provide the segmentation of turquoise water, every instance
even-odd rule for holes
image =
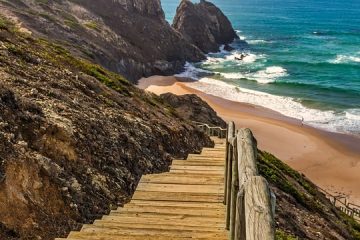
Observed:
[[[360,131],[360,0],[343,1],[339,0],[230,0],[213,0],[212,2],[219,6],[229,18],[241,39],[233,43],[234,51],[209,54],[208,60],[197,64],[188,65],[187,76],[192,76],[200,80],[193,86],[199,89],[229,99],[243,101],[268,107],[292,117],[303,119],[306,123],[332,131],[352,133],[358,135]],[[162,0],[162,4],[169,22],[172,22],[179,0]],[[243,61],[237,60],[241,53],[247,54]],[[203,69],[214,74],[204,73]]]

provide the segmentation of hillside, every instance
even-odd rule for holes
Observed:
[[[74,57],[66,49],[42,39],[34,38],[1,16],[0,21],[0,110],[1,114],[0,125],[0,239],[51,239],[57,236],[65,236],[67,232],[95,219],[109,211],[112,205],[121,205],[130,198],[142,174],[155,172],[166,171],[173,157],[182,158],[191,152],[198,152],[205,146],[213,146],[211,140],[187,121],[179,117],[176,111],[159,98],[134,87],[124,78],[86,60]]]
[[[292,169],[274,156],[266,152],[259,151],[258,158],[258,165],[259,173],[267,179],[273,192],[276,194],[276,210],[275,219],[277,232],[276,233],[276,239],[281,240],[310,239],[328,239],[341,240],[360,239],[360,224],[333,206],[323,193],[319,192],[317,186],[306,178],[305,176]]]

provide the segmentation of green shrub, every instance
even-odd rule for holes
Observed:
[[[316,190],[311,187],[309,182],[304,179],[299,173],[292,169],[288,166],[272,155],[266,152],[259,151],[258,162],[258,166],[260,174],[266,178],[270,182],[274,184],[283,191],[287,193],[296,199],[302,205],[310,210],[322,211],[321,205],[312,198],[310,198],[303,193],[297,190],[296,186],[288,179],[288,177],[292,178],[298,182],[302,186],[307,190],[308,189],[310,190],[312,195],[316,194]]]
[[[98,31],[100,30],[98,24],[94,21],[88,21],[90,22],[86,22],[84,25],[88,28]]]
[[[292,235],[288,234],[281,230],[276,230],[275,236],[275,240],[298,240],[298,238]]]

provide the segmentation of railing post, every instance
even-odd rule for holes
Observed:
[[[224,177],[224,191],[223,204],[226,205],[227,201],[226,202],[227,196],[227,172],[228,168],[229,152],[229,146],[230,148],[229,141],[229,128],[230,122],[227,126],[227,130],[225,144],[226,142],[225,149],[225,160]]]
[[[245,230],[246,224],[245,226],[246,220],[245,222],[244,196],[245,192],[243,187],[241,187],[238,193],[237,198],[237,209],[236,216],[235,231],[235,235],[234,239],[237,240],[241,240],[245,239]]]
[[[227,126],[226,137],[226,153],[225,160],[224,179],[224,199],[223,203],[226,204],[227,204],[227,184],[228,172],[228,168],[230,157],[230,149],[231,147],[230,138],[234,138],[235,128],[234,122],[229,122]]]
[[[227,171],[227,177],[226,186],[227,190],[226,197],[226,207],[227,211],[226,214],[226,229],[229,230],[230,228],[230,224],[231,206],[231,192],[232,176],[233,168],[232,170],[234,158],[234,154],[235,149],[232,144],[231,144],[229,148],[229,157]]]
[[[237,197],[239,190],[239,183],[238,164],[238,151],[236,151],[237,147],[237,141],[234,141],[234,149],[233,153],[232,172],[232,177],[231,196],[231,200],[230,205],[231,203],[230,220],[230,239],[233,240],[235,236],[235,226],[237,207],[236,203],[237,201]]]
[[[234,151],[235,151],[233,143],[236,141],[234,141],[235,133],[235,126],[234,122],[230,122],[228,125],[227,142],[227,154],[225,172],[225,184],[224,195],[226,206],[226,229],[229,230],[230,228],[230,214],[231,206],[230,202],[231,198],[231,193],[232,173],[232,167],[233,163]]]

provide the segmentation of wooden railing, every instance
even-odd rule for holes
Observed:
[[[207,124],[195,122],[196,125],[210,136],[217,136],[221,138],[226,138],[226,159],[224,185],[224,203],[226,206],[226,229],[230,230],[229,240],[270,240],[275,238],[275,228],[274,219],[276,203],[276,197],[269,188],[267,181],[263,177],[259,176],[256,163],[257,159],[257,143],[250,129],[241,129],[236,132],[234,122],[230,122],[226,129],[219,127],[212,127]],[[360,221],[360,206],[347,201],[346,197],[340,195],[336,197],[318,186],[319,191],[323,193],[333,204],[346,214],[352,217],[356,220]]]
[[[256,163],[257,159],[257,143],[252,133],[249,129],[239,129],[235,135],[235,126],[234,122],[230,122],[226,129],[219,127],[212,127],[207,124],[198,122],[194,122],[199,128],[210,136],[216,136],[222,138],[226,138],[226,160],[224,176],[224,203],[226,206],[226,229],[230,230],[229,237],[230,240],[273,240],[275,237],[275,225],[274,221],[276,198],[269,188],[268,184],[265,178],[259,176]]]
[[[221,138],[225,138],[227,133],[227,129],[224,129],[220,127],[213,127],[205,123],[197,122],[195,122],[193,123],[197,125],[197,127],[210,136],[213,136]]]
[[[360,221],[360,206],[349,202],[348,201],[347,197],[343,195],[338,195],[336,196],[319,187],[318,186],[318,190],[324,194],[330,201],[335,207],[337,207],[343,212],[349,216],[354,218],[355,220]]]
[[[271,193],[267,181],[263,177],[259,176],[256,163],[257,159],[257,143],[252,133],[249,129],[239,129],[235,135],[235,124],[231,121],[228,125],[226,144],[226,158],[225,177],[224,200],[224,204],[226,204],[226,227],[230,232],[229,236],[230,240],[267,240],[274,239],[275,235],[275,226],[274,222],[275,202],[276,202],[275,195]]]

